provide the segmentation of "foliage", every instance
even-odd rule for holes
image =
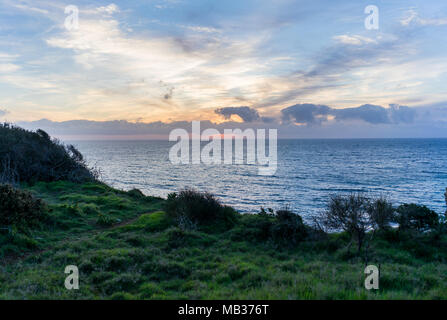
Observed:
[[[387,200],[385,197],[380,197],[369,201],[368,211],[371,227],[375,230],[384,230],[390,227],[390,223],[394,220],[394,213],[395,209],[393,207],[392,203]]]
[[[338,195],[331,196],[326,209],[320,218],[322,223],[328,230],[337,231],[343,230],[348,233],[351,237],[357,241],[358,247],[358,252],[361,249],[368,229],[371,225],[369,213],[370,205],[369,199],[360,194],[352,194],[347,196]]]
[[[57,140],[51,138],[47,133],[40,129],[35,132],[29,131],[6,123],[0,125],[0,182],[8,183],[67,180],[79,182],[92,181],[97,178],[97,173],[88,169],[85,161],[81,153],[72,145],[65,146]]]
[[[294,213],[287,209],[276,211],[276,219],[275,223],[271,227],[271,233],[273,240],[282,244],[290,245],[294,245],[303,240],[307,236],[307,231],[302,219],[299,215]]]
[[[198,224],[201,225],[207,225],[216,223],[220,223],[228,227],[233,225],[236,217],[236,213],[232,208],[222,205],[218,199],[212,194],[205,192],[201,192],[191,189],[185,189],[177,193],[173,193],[169,194],[164,208],[168,215],[174,220],[181,224],[186,225],[186,221],[188,225]]]
[[[0,232],[0,249],[8,253],[32,252],[33,254],[0,264],[0,299],[447,299],[447,237],[445,233],[433,241],[433,231],[421,232],[414,236],[388,227],[379,233],[371,245],[371,264],[381,265],[380,291],[365,291],[362,275],[365,266],[362,258],[345,250],[352,237],[346,232],[327,234],[325,238],[304,238],[296,246],[280,245],[273,239],[274,226],[284,223],[301,225],[301,219],[288,210],[273,211],[235,216],[233,228],[217,232],[201,225],[195,230],[180,229],[171,216],[159,210],[166,201],[154,198],[150,202],[98,183],[77,184],[59,181],[51,183],[37,183],[26,188],[49,204],[54,225],[50,230],[36,230],[33,239],[18,232],[6,242],[1,243],[3,236]],[[70,264],[78,265],[82,276],[81,290],[66,290],[63,284],[64,279],[63,266]],[[98,211],[114,220],[121,219],[122,224],[104,227],[96,225]],[[67,214],[67,210],[74,210],[76,214]]]
[[[2,257],[10,255],[14,256],[26,254],[31,250],[47,248],[49,242],[59,239],[63,240],[72,237],[76,237],[84,233],[88,234],[95,230],[102,230],[138,217],[144,218],[146,213],[161,210],[162,199],[147,196],[143,199],[135,199],[126,192],[114,189],[98,182],[90,182],[81,184],[65,181],[49,182],[38,182],[33,185],[22,185],[27,194],[32,196],[35,201],[45,203],[41,218],[43,223],[35,224],[31,218],[26,218],[26,223],[20,223],[19,228],[15,227],[8,228],[11,232],[2,229],[2,223],[0,223],[0,262]],[[33,210],[29,212],[34,216],[38,215],[39,210]],[[0,207],[9,202],[0,200]],[[21,202],[10,201],[14,206]],[[3,220],[4,215],[0,214]],[[12,199],[7,195],[7,199]],[[168,222],[163,222],[165,226]],[[133,242],[138,243],[138,239]]]
[[[273,214],[267,214],[265,211],[258,214],[246,214],[241,216],[239,220],[237,225],[232,229],[231,234],[231,239],[238,241],[243,240],[253,242],[263,242],[271,239],[271,229],[275,222],[275,218]]]
[[[431,210],[425,206],[421,206],[416,204],[401,204],[396,210],[397,214],[396,218],[396,222],[399,223],[399,228],[402,230],[415,230],[420,232],[427,231],[433,229],[438,225],[439,221],[439,217],[437,213]]]
[[[135,188],[128,191],[129,196],[130,195],[135,198],[141,199],[146,197],[145,196],[141,190]]]
[[[38,225],[46,219],[47,219],[45,202],[40,199],[35,199],[30,192],[17,189],[9,185],[0,184],[0,226],[14,226],[20,229],[24,229]]]

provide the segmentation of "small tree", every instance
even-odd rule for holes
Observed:
[[[439,223],[439,217],[437,213],[430,209],[425,206],[414,204],[402,204],[396,209],[397,213],[396,220],[399,224],[399,229],[404,230],[413,230],[421,232],[427,231],[432,229],[436,227]]]
[[[330,231],[338,231],[342,230],[348,233],[352,239],[348,247],[350,247],[353,241],[356,241],[358,246],[358,253],[361,250],[367,231],[371,226],[369,213],[370,207],[370,200],[367,198],[359,194],[352,194],[347,196],[335,195],[331,197],[326,209],[320,218],[323,225]]]
[[[287,209],[280,210],[276,212],[276,220],[271,227],[271,232],[273,240],[283,244],[295,245],[304,239],[307,235],[307,231],[302,219],[300,215],[294,213],[286,208]]]
[[[370,219],[371,225],[374,230],[384,230],[388,228],[394,217],[394,209],[392,203],[387,200],[385,197],[380,197],[370,202],[368,209],[368,214]]]
[[[197,224],[200,225],[207,225],[219,223],[222,225],[232,226],[237,215],[236,211],[230,207],[222,205],[218,199],[213,195],[207,192],[200,192],[193,189],[184,189],[177,193],[173,193],[169,194],[166,202],[164,208],[167,214],[172,218],[179,223],[189,221],[191,225]]]

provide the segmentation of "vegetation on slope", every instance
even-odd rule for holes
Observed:
[[[377,299],[411,299],[416,298],[447,299],[447,235],[435,231],[421,232],[388,228],[377,233],[369,246],[369,264],[381,265],[380,290],[367,291],[364,287],[364,256],[349,248],[352,237],[348,232],[326,234],[303,224],[301,219],[290,216],[290,211],[277,214],[263,210],[259,214],[243,215],[233,212],[231,222],[225,225],[208,223],[190,216],[190,224],[177,217],[181,214],[161,211],[173,207],[173,197],[179,206],[179,195],[171,196],[171,201],[142,196],[136,191],[128,192],[118,191],[99,183],[76,184],[69,182],[41,183],[25,189],[47,202],[51,224],[45,222],[40,229],[32,230],[24,241],[23,235],[6,244],[4,238],[1,246],[3,257],[0,269],[0,298],[7,299],[109,299]],[[64,288],[65,265],[77,265],[80,271],[80,289],[70,291]],[[206,196],[195,194],[196,204],[207,206],[210,200],[218,208],[222,205]],[[100,220],[100,214],[107,216],[110,223],[105,226]],[[180,206],[188,208],[188,200]]]
[[[134,190],[127,192],[116,190],[102,183],[96,182],[89,182],[82,184],[65,181],[58,181],[53,183],[39,182],[31,185],[23,185],[24,191],[15,191],[27,194],[29,201],[34,202],[38,201],[42,206],[41,219],[33,219],[33,225],[29,227],[12,216],[22,217],[22,211],[12,211],[13,207],[6,208],[4,203],[0,205],[0,259],[9,262],[12,257],[19,257],[29,253],[37,253],[41,250],[51,250],[52,245],[59,242],[65,243],[83,236],[89,236],[106,228],[115,226],[135,219],[141,214],[161,209],[162,199],[137,195]],[[0,190],[9,190],[10,187],[0,187]],[[0,198],[9,196],[0,193]],[[31,222],[30,217],[25,217],[26,221]]]
[[[96,180],[84,164],[83,158],[50,138],[44,132],[32,133],[2,126],[9,138],[0,135],[0,144],[10,149],[1,149],[0,162],[5,165],[0,173],[16,186],[0,185],[0,299],[332,299],[447,299],[447,239],[445,219],[424,206],[405,204],[396,208],[384,198],[371,199],[359,194],[330,196],[327,209],[314,219],[314,225],[306,225],[300,216],[287,209],[277,211],[261,209],[260,213],[242,215],[222,204],[213,195],[188,189],[169,195],[167,200],[146,196],[136,189],[127,192],[114,189]],[[364,286],[364,269],[367,264],[380,266],[380,289],[368,291]],[[66,265],[78,265],[80,272],[80,290],[67,290],[64,285]],[[19,162],[27,153],[40,164],[29,172]],[[87,172],[82,183],[70,173],[73,162],[76,172]],[[63,170],[53,169],[59,154],[64,161]],[[43,155],[37,155],[36,146],[47,145]],[[17,142],[19,147],[15,150],[11,141]]]
[[[65,180],[78,182],[93,181],[97,178],[97,173],[88,168],[81,153],[72,145],[65,146],[56,139],[51,139],[49,135],[43,130],[38,130],[35,132],[30,131],[8,124],[0,124],[0,183],[10,183]]]

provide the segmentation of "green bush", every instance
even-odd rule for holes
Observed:
[[[223,226],[228,227],[234,225],[237,214],[234,209],[222,205],[218,199],[216,199],[214,195],[206,192],[202,193],[191,189],[184,189],[177,193],[170,193],[165,204],[165,210],[169,217],[180,224],[193,226],[194,224],[203,225],[209,225],[218,222]]]
[[[127,192],[130,196],[134,198],[139,199],[145,198],[145,196],[142,192],[141,190],[135,188],[133,189],[132,189]]]
[[[97,222],[96,222],[98,225],[106,227],[109,226],[113,225],[114,222],[113,219],[106,214],[100,212],[98,216]]]
[[[357,242],[357,248],[359,253],[365,240],[366,234],[369,228],[372,226],[370,214],[370,199],[361,194],[351,194],[347,195],[333,195],[331,196],[327,205],[327,209],[318,216],[313,218],[328,231],[334,231],[338,232],[342,230],[346,232],[350,235],[352,240]]]
[[[398,224],[400,230],[413,230],[421,232],[427,231],[435,228],[439,223],[439,217],[437,213],[431,210],[425,206],[414,204],[403,204],[398,207],[396,211],[397,213],[395,219]]]
[[[277,211],[275,215],[271,209],[268,213],[261,207],[261,212],[257,214],[246,214],[241,216],[237,225],[231,230],[231,239],[236,241],[245,240],[255,242],[272,240],[283,245],[295,245],[304,239],[307,235],[307,229],[301,217],[287,209]]]
[[[72,145],[66,146],[55,139],[51,139],[47,133],[40,129],[35,132],[30,131],[7,124],[0,124],[0,182],[6,183],[29,182],[44,181],[48,182],[52,181],[67,180],[75,182],[92,181],[96,179],[98,174],[88,169],[85,161],[81,153]]]
[[[89,203],[90,204],[84,204],[81,206],[82,210],[83,213],[87,215],[99,215],[100,213],[99,207],[97,205]]]
[[[392,203],[387,200],[387,199],[383,197],[378,198],[370,201],[368,209],[369,216],[372,227],[375,230],[384,230],[389,228],[390,224],[393,220],[394,216],[394,209]]]
[[[271,235],[273,240],[283,244],[294,245],[298,243],[304,239],[307,235],[307,231],[302,219],[302,217],[286,209],[284,210],[280,210],[276,212],[276,219],[275,223],[271,227]]]
[[[263,241],[270,239],[271,234],[270,232],[275,220],[274,216],[266,214],[261,213],[257,214],[245,214],[240,217],[240,221],[231,231],[231,239],[236,241],[245,240],[254,242]]]
[[[128,293],[132,290],[138,288],[141,281],[141,275],[133,273],[122,273],[115,276],[109,280],[103,281],[102,288],[106,294],[111,295],[121,292],[125,292]]]
[[[31,227],[39,225],[48,218],[46,211],[46,204],[40,199],[35,199],[30,192],[16,189],[10,185],[0,185],[0,226],[14,226],[22,230],[27,227]]]

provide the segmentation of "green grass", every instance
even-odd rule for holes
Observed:
[[[175,226],[162,210],[163,200],[115,190],[101,183],[77,184],[65,182],[55,182],[24,186],[50,205],[51,224],[28,235],[16,235],[17,239],[1,238],[0,299],[299,299],[447,299],[447,239],[445,235],[435,240],[423,234],[417,239],[396,240],[395,231],[377,238],[370,250],[370,264],[381,264],[380,290],[367,291],[364,287],[364,260],[345,248],[350,239],[344,234],[334,234],[325,239],[305,241],[294,247],[279,246],[272,241],[257,241],[255,226],[244,234],[244,226],[256,225],[256,216],[239,217],[236,226],[226,231],[211,228],[185,231]],[[65,265],[78,265],[80,272],[80,289],[70,291],[64,288]],[[100,215],[104,216],[108,223],[99,223]]]
[[[117,190],[100,183],[92,183],[78,184],[70,182],[60,181],[51,183],[39,182],[32,186],[23,186],[28,190],[32,192],[36,197],[44,199],[48,205],[50,218],[48,225],[40,230],[33,230],[31,235],[16,234],[12,235],[0,232],[0,258],[19,257],[28,254],[31,249],[35,251],[46,249],[61,241],[71,241],[80,237],[88,236],[92,233],[100,232],[103,228],[117,225],[135,218],[142,214],[160,209],[162,202],[161,198],[147,197],[137,199],[131,194]]]

